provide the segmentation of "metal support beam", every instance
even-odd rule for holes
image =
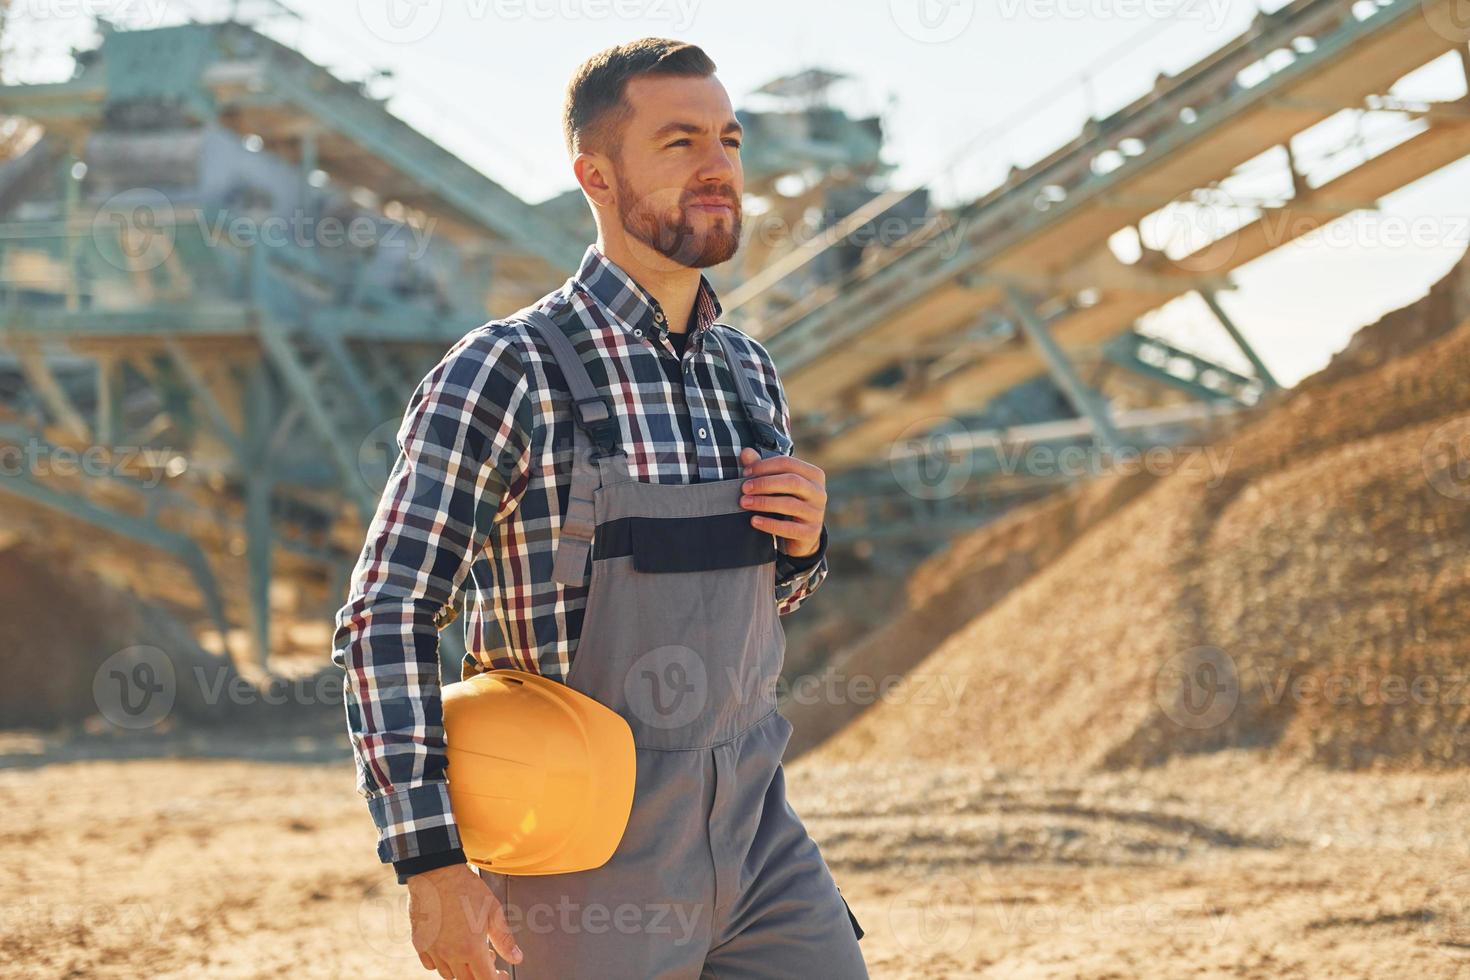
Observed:
[[[275,65],[266,80],[270,90],[238,101],[271,106],[292,103],[309,113],[324,132],[331,130],[362,147],[372,148],[382,160],[440,200],[557,269],[574,269],[583,247],[558,227],[547,222],[530,206],[476,170],[430,142],[379,107],[347,93],[339,86],[331,89],[320,84],[319,76],[291,65]]]
[[[293,399],[286,407],[281,416],[277,419],[269,442],[270,448],[269,457],[275,459],[287,451],[303,413],[302,406],[298,400]]]
[[[1255,405],[1263,391],[1262,383],[1257,377],[1240,374],[1193,353],[1177,347],[1161,339],[1142,335],[1136,331],[1122,334],[1103,345],[1104,364],[1115,365],[1186,392],[1194,398],[1207,401],[1223,401],[1244,406]]]
[[[323,443],[341,478],[343,491],[355,505],[364,525],[369,524],[377,503],[368,493],[358,469],[355,457],[349,450],[347,438],[335,423],[317,394],[312,378],[292,347],[285,329],[263,317],[256,330],[262,346],[273,366],[277,369]]]
[[[256,661],[262,667],[267,666],[270,650],[270,589],[272,566],[273,534],[271,515],[271,502],[274,479],[271,471],[268,450],[273,411],[273,394],[266,362],[258,360],[252,367],[245,393],[245,419],[246,433],[240,462],[244,478],[246,551],[251,640]]]
[[[93,438],[90,426],[81,412],[73,403],[51,369],[38,345],[30,338],[25,338],[11,333],[8,339],[8,345],[15,353],[20,367],[27,380],[46,406],[55,416],[57,421],[71,436],[84,443],[93,443]]]
[[[21,365],[21,372],[56,418],[57,422],[75,438],[82,442],[93,442],[91,427],[63,388],[39,347],[27,339],[11,336],[10,345]]]
[[[1018,317],[1021,328],[1041,355],[1054,379],[1076,411],[1093,422],[1094,437],[1103,448],[1117,448],[1125,444],[1113,424],[1107,402],[1086,386],[1076,372],[1065,352],[1052,336],[1045,321],[1037,313],[1030,297],[1013,284],[1006,284],[1005,290],[1009,302]]]
[[[377,420],[386,418],[388,413],[374,393],[372,384],[341,337],[333,333],[313,334],[313,340],[322,346],[334,366],[343,377],[349,393],[368,419]]]
[[[256,662],[263,667],[267,666],[270,653],[270,587],[272,575],[273,536],[271,522],[271,502],[273,481],[268,474],[254,472],[246,475],[244,483],[247,570],[251,641]]]
[[[229,418],[204,377],[202,372],[186,349],[174,337],[166,336],[162,339],[165,347],[193,394],[201,403],[216,433],[237,457],[244,455],[244,447]]]
[[[79,206],[80,182],[74,173],[79,158],[69,149],[59,154],[58,162],[60,169],[58,177],[63,189],[62,227],[70,231]],[[77,236],[69,233],[64,237],[64,254],[65,266],[68,271],[66,286],[65,305],[67,311],[74,313],[80,309],[78,263]]]
[[[1213,290],[1199,289],[1199,294],[1229,336],[1250,363],[1266,391],[1277,391],[1281,387],[1252,346],[1240,332],[1231,319],[1221,306]]]
[[[102,356],[97,359],[95,430],[99,443],[103,445],[116,445],[121,439],[123,380],[123,362],[112,356]]]
[[[1368,112],[1395,112],[1416,119],[1441,121],[1452,124],[1469,120],[1463,98],[1452,101],[1445,101],[1401,98],[1390,94],[1371,94],[1361,98],[1345,99],[1289,97],[1272,98],[1266,102],[1267,107],[1293,111],[1319,111],[1333,114],[1345,110]]]
[[[403,380],[400,374],[401,364],[389,355],[387,345],[370,343],[363,346],[363,352],[367,368],[371,373],[375,391],[379,399],[395,406],[385,417],[397,417],[402,415],[402,403],[406,402],[411,386]]]

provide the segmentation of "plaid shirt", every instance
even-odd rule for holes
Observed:
[[[568,387],[550,352],[523,322],[489,321],[457,341],[417,386],[397,434],[399,451],[352,575],[348,600],[336,615],[332,661],[345,670],[345,708],[359,784],[379,831],[378,855],[405,876],[464,860],[447,793],[437,620],[463,591],[467,672],[508,667],[565,680],[577,650],[588,587],[555,583],[550,572],[569,491],[574,428]],[[631,477],[647,482],[680,484],[740,477],[739,449],[754,445],[735,382],[708,330],[725,329],[765,404],[760,407],[787,454],[792,450],[789,409],[774,364],[761,343],[717,321],[721,307],[707,279],[701,276],[683,358],[670,345],[666,315],[651,296],[592,245],[574,276],[535,305],[568,331],[600,393],[610,398]],[[828,573],[825,526],[817,554],[800,560],[778,554],[775,596],[779,616],[795,611]]]

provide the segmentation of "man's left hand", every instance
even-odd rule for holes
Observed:
[[[753,526],[776,535],[784,553],[793,558],[810,557],[819,547],[827,500],[824,471],[813,464],[786,454],[762,459],[757,450],[746,446],[739,454],[745,478],[741,506],[750,510],[786,515],[780,518],[754,514],[751,519]]]

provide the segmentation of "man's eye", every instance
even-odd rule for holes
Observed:
[[[667,145],[671,147],[674,146],[687,145],[691,142],[686,138],[681,138],[683,139],[676,140]]]
[[[727,145],[730,145],[739,150],[742,144],[740,140],[731,138],[726,140]]]

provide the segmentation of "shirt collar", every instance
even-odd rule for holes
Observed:
[[[587,247],[574,279],[613,315],[613,319],[624,329],[639,335],[664,340],[668,333],[668,317],[654,298],[623,269],[603,254],[594,242]],[[689,325],[689,343],[693,345],[702,342],[698,336],[710,327],[721,315],[721,306],[713,288],[702,272],[693,308],[692,321]]]

